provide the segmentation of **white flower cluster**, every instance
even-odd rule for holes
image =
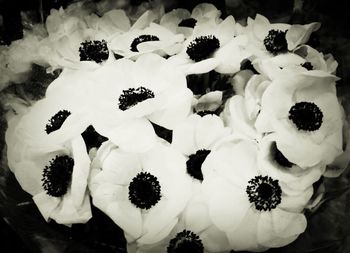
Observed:
[[[10,115],[6,135],[8,150],[8,165],[25,191],[30,193],[44,218],[65,225],[87,222],[91,217],[91,203],[103,211],[123,230],[132,252],[202,252],[261,251],[290,244],[306,229],[307,223],[304,213],[314,193],[313,185],[323,176],[336,177],[346,168],[349,162],[345,116],[336,94],[336,62],[331,55],[324,55],[307,44],[311,34],[321,26],[318,22],[305,25],[273,24],[260,14],[254,19],[248,18],[246,26],[235,22],[232,16],[221,18],[221,13],[212,4],[200,4],[191,12],[179,9],[160,15],[161,12],[147,11],[134,23],[122,9],[110,9],[99,16],[83,8],[53,10],[46,22],[47,36],[34,38],[27,44],[33,47],[32,56],[51,70],[62,69],[60,76],[50,84],[43,99],[28,107],[13,106],[15,114]]]

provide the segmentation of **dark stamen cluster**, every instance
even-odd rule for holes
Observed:
[[[189,18],[185,19],[181,20],[181,21],[178,25],[179,27],[183,27],[194,28],[197,22],[197,20],[193,18]]]
[[[92,40],[94,41],[88,41],[82,42],[80,47],[79,49],[80,61],[95,61],[96,63],[100,63],[108,59],[109,53],[109,52],[106,41],[104,40],[101,41],[97,40]]]
[[[301,65],[301,66],[310,71],[311,70],[313,70],[313,64],[312,66],[311,62],[306,62],[302,64]]]
[[[50,122],[46,124],[45,129],[46,133],[49,134],[61,128],[62,125],[69,115],[71,115],[71,112],[67,110],[61,110],[55,114],[49,121]]]
[[[156,36],[152,35],[140,35],[140,36],[134,39],[130,46],[130,50],[134,52],[139,52],[137,48],[138,45],[144,42],[153,41],[157,41],[161,40]]]
[[[196,37],[188,46],[186,52],[190,58],[191,59],[196,62],[198,62],[208,58],[209,57],[220,47],[220,42],[216,37],[212,35],[207,35],[209,36],[204,36]]]
[[[203,176],[201,168],[204,161],[211,151],[210,150],[202,149],[200,150],[199,150],[194,154],[190,155],[189,158],[186,163],[187,167],[187,170],[188,174],[192,176],[192,177],[201,181],[203,180]]]
[[[157,178],[149,173],[145,172],[141,172],[135,176],[132,180],[129,185],[129,200],[137,207],[143,209],[149,209],[153,206],[158,203],[161,198],[161,187]]]
[[[288,31],[274,30],[270,30],[264,40],[265,49],[275,55],[279,53],[285,52],[288,50],[288,46],[286,38],[286,32]]]
[[[74,160],[70,157],[66,155],[62,156],[57,156],[51,160],[49,165],[44,168],[42,177],[41,182],[42,180],[42,185],[47,194],[54,197],[61,197],[66,193],[71,180],[73,169],[74,164]]]
[[[246,193],[248,194],[249,201],[254,204],[256,209],[260,211],[270,211],[275,208],[281,203],[281,199],[282,191],[280,186],[278,180],[274,180],[270,177],[266,176],[257,176],[250,180],[246,189]]]
[[[175,238],[171,239],[167,248],[167,253],[203,253],[204,251],[204,247],[200,238],[200,237],[191,231],[187,230],[183,230],[183,231],[177,234]]]
[[[323,114],[319,107],[315,104],[311,102],[299,102],[292,106],[289,111],[289,118],[296,126],[298,130],[312,131],[316,131],[317,130],[321,127],[323,120]]]
[[[203,117],[207,115],[216,115],[214,111],[206,110],[201,111],[196,112],[199,116]]]
[[[124,111],[134,106],[139,103],[148,99],[153,98],[155,97],[153,92],[150,90],[142,86],[135,89],[136,88],[131,88],[127,90],[123,90],[122,93],[119,98],[119,109]]]

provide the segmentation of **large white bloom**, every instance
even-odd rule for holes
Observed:
[[[261,110],[256,122],[257,130],[263,133],[275,132],[277,147],[285,156],[289,161],[302,167],[310,167],[319,163],[328,164],[332,162],[342,151],[342,128],[343,124],[342,113],[342,109],[337,98],[335,85],[336,77],[320,71],[310,71],[294,75],[290,75],[286,74],[283,78],[277,78],[271,83],[263,94]]]
[[[93,203],[110,217],[119,226],[124,230],[128,242],[136,241],[141,244],[150,244],[158,242],[168,235],[178,221],[178,215],[182,212],[191,196],[192,188],[191,180],[186,173],[185,162],[185,157],[173,149],[161,143],[157,143],[150,149],[146,152],[137,154],[125,152],[118,148],[110,142],[105,142],[98,151],[93,163],[92,172],[89,185],[93,199]]]
[[[210,157],[206,161],[203,165],[203,172],[205,180],[203,182],[203,188],[206,194],[209,208],[209,213],[214,224],[221,230],[225,232],[232,249],[239,251],[261,251],[271,247],[280,247],[288,244],[296,239],[306,228],[306,219],[302,211],[314,192],[311,186],[305,190],[291,191],[285,188],[279,183],[279,179],[273,177],[258,170],[257,161],[257,155],[258,151],[256,143],[249,141],[241,141],[237,140],[222,146]]]
[[[165,59],[155,54],[147,54],[139,57],[136,62],[126,59],[122,59],[114,64],[106,65],[92,73],[91,82],[88,98],[91,98],[91,114],[92,124],[97,132],[107,137],[117,145],[126,150],[133,150],[144,151],[153,145],[156,136],[150,121],[163,127],[170,129],[176,124],[187,117],[191,109],[192,96],[192,92],[187,88],[185,75],[179,71]]]

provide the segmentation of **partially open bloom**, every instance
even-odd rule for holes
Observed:
[[[342,128],[343,124],[342,111],[336,95],[335,85],[336,77],[320,71],[309,71],[294,75],[286,75],[282,78],[274,79],[265,91],[262,98],[261,110],[256,122],[256,128],[263,133],[276,132],[276,143],[278,148],[289,161],[302,167],[309,167],[314,166],[319,163],[328,164],[332,162],[342,151]]]
[[[186,173],[185,162],[185,157],[173,149],[161,143],[157,143],[150,149],[143,153],[133,153],[125,152],[118,148],[112,142],[105,142],[98,151],[93,163],[89,186],[91,190],[94,204],[104,212],[119,226],[124,230],[128,242],[136,242],[140,244],[150,244],[159,242],[167,236],[174,227],[178,221],[178,217],[185,207],[191,195],[191,181]]]
[[[305,206],[311,197],[313,192],[312,187],[302,190],[293,190],[285,189],[278,179],[258,170],[257,161],[257,146],[254,142],[245,140],[241,141],[238,140],[221,146],[203,165],[203,173],[205,177],[203,184],[204,191],[207,195],[210,216],[214,224],[221,230],[225,232],[230,244],[231,248],[238,251],[262,251],[272,247],[281,247],[295,240],[306,228],[306,219],[302,212]]]
[[[87,180],[90,169],[90,160],[87,154],[85,144],[81,136],[79,135],[66,142],[61,144],[53,143],[43,143],[42,149],[38,149],[38,146],[34,146],[21,136],[17,135],[16,130],[17,125],[22,119],[18,115],[11,118],[9,122],[9,127],[6,133],[6,140],[8,147],[8,164],[22,188],[27,192],[32,195],[34,201],[45,220],[53,219],[60,224],[70,225],[73,223],[85,223],[91,218],[90,201],[87,186]],[[50,142],[50,138],[42,141]],[[50,148],[43,149],[45,146]]]
[[[148,54],[140,56],[135,62],[128,59],[122,59],[114,64],[106,65],[94,72],[91,78],[92,84],[89,88],[90,95],[88,97],[92,99],[91,104],[91,114],[92,124],[101,135],[105,136],[121,148],[128,150],[139,151],[143,151],[152,146],[155,140],[156,136],[150,121],[166,128],[171,129],[176,124],[187,117],[191,109],[192,93],[186,86],[186,80],[184,74],[179,71],[165,59],[155,54]]]

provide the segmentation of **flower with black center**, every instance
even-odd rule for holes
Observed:
[[[183,67],[184,71],[188,74],[196,74],[205,73],[214,70],[219,73],[226,74],[234,74],[240,70],[240,63],[251,55],[245,50],[247,39],[246,35],[237,35],[235,27],[236,23],[232,16],[228,16],[226,19],[218,23],[215,20],[211,19],[204,21],[196,25],[191,36],[188,37],[183,44],[182,52],[168,59]]]
[[[107,214],[116,224],[122,228],[129,243],[136,241],[139,244],[151,244],[159,242],[167,236],[174,227],[178,221],[178,217],[185,207],[188,201],[191,196],[192,188],[191,180],[186,173],[185,157],[172,148],[162,143],[156,143],[152,148],[145,152],[141,153],[133,153],[123,151],[108,141],[103,143],[92,163],[92,169],[89,186],[93,200],[94,205]]]
[[[216,8],[213,4],[207,3],[201,3],[193,8],[192,12],[190,12],[186,9],[175,9],[171,11],[164,14],[161,19],[160,22],[161,25],[167,28],[175,33],[181,33],[185,35],[185,37],[189,37],[192,33],[193,29],[196,25],[209,20],[214,20],[219,24],[222,20],[220,19],[221,11]]]
[[[192,96],[192,92],[187,88],[185,75],[173,65],[163,58],[155,54],[146,54],[141,56],[134,62],[128,59],[121,59],[113,64],[105,65],[93,73],[91,79],[91,85],[86,85],[90,97],[94,98],[91,104],[91,117],[93,126],[97,132],[110,140],[123,149],[131,151],[145,151],[153,145],[157,137],[152,126],[151,122],[168,129],[172,129],[174,125],[186,118],[191,109]]]
[[[126,16],[124,11],[118,10],[111,11],[100,17],[82,8],[82,13],[77,15],[65,10],[56,11],[51,12],[46,21],[48,36],[40,42],[39,54],[42,58],[41,62],[50,65],[50,70],[61,69],[65,68],[78,69],[84,68],[89,70],[98,68],[102,64],[112,62],[115,60],[109,44],[114,35],[127,31],[130,27],[130,21]]]
[[[16,134],[26,142],[43,150],[48,147],[64,143],[64,142],[80,135],[88,126],[88,119],[83,116],[85,109],[82,108],[83,100],[78,100],[72,95],[63,94],[59,92],[59,89],[55,89],[57,96],[50,95],[41,100],[37,101],[34,105],[30,107],[22,114],[23,116],[16,127]]]
[[[90,160],[82,137],[78,135],[71,139],[61,143],[56,142],[48,138],[41,143],[36,143],[17,133],[23,131],[18,129],[23,119],[22,113],[11,117],[6,135],[8,164],[10,169],[14,174],[22,189],[32,195],[34,202],[47,222],[51,219],[60,224],[70,225],[74,223],[85,223],[91,218],[90,199],[87,189],[87,180],[90,169]],[[36,126],[35,119],[31,122]],[[44,128],[40,129],[44,132]]]
[[[171,31],[161,25],[154,23],[150,23],[149,26],[142,28],[132,28],[128,31],[122,34],[118,35],[114,37],[111,43],[111,48],[113,52],[126,58],[136,59],[141,55],[147,53],[155,53],[161,56],[167,56],[175,54],[181,50],[182,44],[184,37],[182,34],[178,34]]]
[[[311,167],[318,164],[322,165],[326,165],[332,162],[336,157],[342,153],[342,146],[343,110],[336,95],[335,84],[337,77],[324,72],[314,70],[297,73],[287,73],[283,76],[274,79],[265,91],[262,97],[260,114],[258,116],[255,126],[260,133],[265,133],[276,132],[276,142],[279,149],[290,162],[304,168]]]
[[[311,33],[318,30],[321,24],[316,22],[304,25],[292,25],[284,23],[272,23],[265,17],[257,13],[255,19],[248,17],[246,27],[241,27],[240,33],[247,34],[249,38],[248,49],[253,55],[255,57],[259,59],[268,58],[294,50],[298,46],[305,43],[309,40]]]
[[[231,248],[236,251],[260,251],[265,250],[271,247],[281,247],[290,243],[296,239],[306,228],[306,219],[303,213],[303,210],[310,199],[314,190],[311,185],[306,189],[290,190],[288,186],[281,183],[278,177],[274,177],[261,171],[257,162],[257,158],[259,150],[257,144],[250,140],[235,139],[222,145],[209,157],[204,165],[203,170],[204,179],[202,184],[204,193],[206,194],[210,217],[214,224],[226,234]]]

